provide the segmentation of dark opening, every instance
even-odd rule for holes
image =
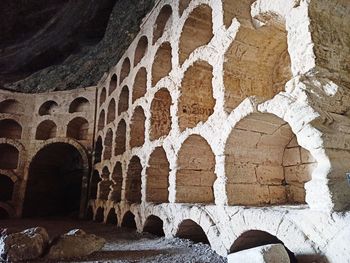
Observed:
[[[14,146],[7,144],[0,144],[0,169],[10,170],[11,169],[17,169],[19,156],[19,152]]]
[[[118,222],[116,213],[114,208],[110,209],[110,210],[107,217],[106,223],[116,225]]]
[[[57,131],[57,127],[55,123],[53,121],[49,120],[45,120],[38,125],[36,132],[35,139],[38,140],[47,140],[51,138],[55,138],[56,136]]]
[[[99,136],[95,144],[94,157],[95,158],[94,162],[95,164],[101,162],[103,147],[102,142],[102,138],[100,137]]]
[[[93,220],[93,210],[91,206],[90,205],[87,209],[86,215],[86,219],[89,220]]]
[[[0,138],[20,139],[21,139],[22,133],[22,126],[15,121],[10,119],[5,119],[0,121]]]
[[[23,216],[27,217],[48,216],[60,216],[74,214],[79,211],[81,199],[81,193],[82,179],[84,175],[84,168],[82,156],[78,150],[71,145],[64,143],[54,143],[45,147],[38,152],[33,159],[29,167],[29,173],[23,209]]]
[[[193,242],[198,243],[200,242],[205,244],[209,244],[209,242],[205,233],[201,227],[195,222],[189,219],[187,219],[182,222],[179,226],[178,231],[176,235],[176,237],[192,240]]]
[[[97,210],[95,218],[96,223],[97,222],[103,222],[104,218],[104,209],[101,207],[100,206]]]
[[[97,170],[94,170],[94,172],[90,181],[90,199],[97,199],[97,194],[98,184],[101,179]]]
[[[10,99],[0,102],[0,113],[8,113],[10,114],[23,113],[23,108],[19,102],[13,99]]]
[[[131,212],[129,211],[124,215],[121,226],[124,227],[132,229],[137,229],[136,225],[135,218],[134,214]]]
[[[79,97],[74,100],[73,101],[70,105],[69,109],[69,113],[80,112],[87,112],[89,109],[90,104],[88,100],[87,99],[83,97]]]
[[[14,184],[12,180],[8,176],[2,175],[0,173],[0,201],[5,201],[3,202],[9,201],[12,199]]]
[[[9,217],[9,216],[8,212],[4,209],[0,207],[0,219],[8,219]]]
[[[283,244],[284,246],[283,242],[276,237],[264,231],[255,230],[251,230],[244,233],[239,237],[237,238],[233,244],[230,249],[230,253],[232,253],[252,248],[260,246],[262,246],[270,244]],[[289,256],[290,260],[291,263],[293,263],[297,262],[297,260],[294,254],[286,247],[285,247]]]
[[[153,234],[157,236],[165,236],[163,228],[163,222],[159,217],[152,215],[148,217],[145,223],[143,230],[143,232],[147,232]]]
[[[41,105],[38,112],[40,116],[49,115],[51,115],[58,111],[58,104],[54,101],[47,101]]]

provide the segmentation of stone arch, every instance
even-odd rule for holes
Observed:
[[[132,95],[132,103],[133,103],[138,99],[142,97],[146,94],[147,88],[147,72],[145,67],[141,67],[138,71],[135,77]]]
[[[106,223],[109,224],[117,225],[118,223],[117,215],[115,209],[116,208],[111,208],[109,211],[106,219]]]
[[[89,166],[88,158],[85,149],[78,143],[73,140],[67,138],[65,139],[53,139],[49,140],[36,152],[29,165],[28,176],[23,207],[23,216],[41,216],[66,215],[73,212],[78,213],[82,217],[85,211],[85,204],[87,197],[87,186]]]
[[[250,230],[241,234],[234,242],[231,247],[229,253],[233,253],[252,248],[271,244],[283,244],[288,253],[290,260],[290,262],[297,262],[297,260],[295,256],[284,244],[284,243],[275,236],[267,232],[258,230]]]
[[[98,185],[98,184],[101,180],[100,175],[99,177],[99,172],[96,170],[94,170],[92,174],[92,176],[90,180],[90,199],[97,199]]]
[[[145,140],[145,123],[146,119],[143,108],[139,106],[135,108],[132,118],[130,126],[130,146],[131,148],[138,147],[142,146],[144,144]]]
[[[107,116],[107,126],[110,122],[111,123],[115,120],[116,116],[116,104],[114,99],[111,99],[111,100],[108,107]]]
[[[206,244],[210,244],[205,232],[203,230],[201,226],[194,221],[190,219],[185,219],[179,224],[178,229],[176,235],[176,237],[192,240],[193,242],[198,243],[200,242]]]
[[[159,81],[160,80],[168,75],[172,69],[172,48],[170,42],[165,42],[161,44],[156,53],[154,59],[152,66],[152,86],[155,86]]]
[[[109,128],[106,134],[104,142],[104,152],[103,159],[106,160],[110,160],[112,156],[112,152],[113,136],[113,132],[111,128]]]
[[[1,102],[0,103],[0,113],[4,113],[13,114],[23,113],[24,111],[23,107],[17,100],[13,99],[8,99]]]
[[[190,2],[192,1],[190,0],[179,0],[179,4],[178,8],[179,10],[179,14],[181,17],[185,9],[187,9],[187,6],[188,8]]]
[[[88,140],[89,138],[89,124],[87,120],[85,118],[81,117],[76,117],[69,122],[67,126],[67,134],[66,132],[67,137],[69,137],[73,138],[77,140]]]
[[[210,146],[205,139],[198,135],[191,135],[184,141],[178,154],[176,180],[176,202],[181,203],[214,203],[214,193],[213,186],[216,176],[214,172],[215,168],[215,157]]]
[[[14,189],[14,183],[12,179],[8,176],[6,175],[0,174],[0,202],[7,202],[12,200],[13,193]]]
[[[144,224],[143,231],[143,232],[147,232],[160,237],[165,236],[163,228],[163,220],[159,218],[160,217],[153,215],[149,215],[151,216],[148,216]]]
[[[43,103],[40,107],[38,112],[40,116],[51,115],[57,112],[59,107],[56,101],[51,100]]]
[[[75,99],[71,102],[71,103],[69,107],[69,113],[82,112],[88,112],[89,110],[90,104],[89,100],[84,97],[79,97]]]
[[[229,205],[264,205],[305,203],[305,193],[304,184],[311,179],[311,173],[315,166],[315,161],[307,150],[299,146],[298,142],[290,127],[286,122],[275,115],[268,113],[252,113],[237,123],[231,132],[225,146],[225,167],[227,179],[227,183],[226,187]]]
[[[94,163],[98,163],[101,162],[102,158],[103,147],[102,140],[101,136],[99,136],[96,141],[95,143],[94,154]]]
[[[116,135],[115,140],[115,156],[120,155],[124,153],[126,149],[126,122],[122,119],[121,119],[117,127]]]
[[[102,207],[98,207],[96,211],[95,220],[97,222],[103,222],[104,220],[104,208]]]
[[[236,108],[246,97],[255,96],[266,100],[270,99],[279,92],[283,90],[286,82],[292,78],[290,57],[288,52],[287,37],[287,31],[276,24],[271,23],[256,29],[251,26],[250,6],[249,1],[240,6],[242,12],[238,16],[239,23],[245,20],[250,24],[242,23],[235,37],[225,54],[224,71],[225,100],[224,105],[225,110],[229,112]],[[225,1],[226,5],[233,8],[239,3],[236,1]]]
[[[122,221],[121,226],[124,227],[133,229],[137,229],[135,218],[135,216],[131,211],[127,211],[124,215]]]
[[[119,162],[117,162],[114,167],[111,178],[113,182],[113,184],[111,187],[111,191],[109,195],[109,199],[115,202],[120,202],[121,200],[122,189],[123,177],[122,164]]]
[[[172,14],[172,9],[170,5],[167,5],[163,6],[159,13],[157,18],[153,27],[153,44],[160,38],[161,38],[168,23]]]
[[[134,66],[136,66],[142,59],[145,55],[147,51],[148,47],[148,40],[147,36],[142,36],[139,40],[135,51],[134,58]]]
[[[4,143],[0,143],[0,169],[6,170],[17,169],[19,160],[19,150],[15,147],[12,145]]]
[[[118,78],[116,74],[113,74],[110,80],[109,85],[109,95],[110,95],[116,90],[118,83]]]
[[[151,106],[151,123],[150,140],[154,140],[158,139],[163,136],[167,136],[170,132],[172,123],[171,116],[170,108],[172,104],[172,100],[171,96],[169,92],[166,88],[162,88],[156,92],[152,101]]]
[[[100,107],[106,100],[107,94],[106,89],[104,86],[100,94],[99,105]]]
[[[123,62],[120,73],[120,85],[123,82],[126,77],[128,77],[128,76],[130,72],[131,66],[130,61],[128,57],[126,57]]]
[[[47,140],[56,137],[57,129],[56,123],[51,120],[45,120],[41,122],[37,127],[35,138],[37,140]]]
[[[104,128],[105,124],[105,112],[103,109],[100,113],[98,121],[98,130],[102,130]]]
[[[194,50],[201,46],[207,45],[211,40],[213,36],[212,9],[207,4],[203,4],[198,6],[191,12],[186,21],[183,27],[180,38],[179,45],[179,61],[181,65],[184,62]]]
[[[166,153],[162,147],[158,147],[151,153],[146,173],[147,177],[146,188],[146,202],[163,203],[167,203],[168,201],[169,173],[170,169],[169,164]]]
[[[21,139],[22,135],[22,127],[17,121],[10,119],[2,119],[4,120],[0,120],[0,138],[17,139]]]
[[[207,121],[210,116],[214,113],[215,100],[213,97],[212,81],[213,75],[212,73],[213,67],[205,61],[195,61],[193,65],[188,68],[182,81],[181,91],[181,95],[178,102],[178,113],[180,130],[183,131],[187,128],[194,128],[198,123]]]
[[[123,112],[127,111],[129,106],[129,90],[127,86],[125,85],[122,89],[119,97],[118,110],[118,115],[119,115]]]
[[[141,203],[141,175],[143,167],[142,166],[139,157],[135,156],[133,156],[130,161],[128,167],[126,180],[125,187],[125,195],[126,201],[130,202],[131,203]]]
[[[108,167],[104,166],[102,170],[101,176],[100,176],[102,180],[98,183],[97,195],[97,199],[104,200],[108,200],[109,194],[111,190],[112,181],[110,179],[110,172],[108,168]]]

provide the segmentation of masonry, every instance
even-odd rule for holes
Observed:
[[[166,237],[174,236],[200,238],[200,232],[215,251],[223,255],[275,240],[284,244],[302,262],[321,259],[331,262],[349,262],[350,216],[349,212],[350,190],[346,175],[350,170],[350,31],[350,4],[346,1],[247,0],[231,1],[209,0],[162,0],[146,18],[138,35],[118,63],[106,73],[96,86],[78,90],[37,94],[24,94],[0,91],[0,213],[1,217],[41,216],[75,211],[99,221],[117,220],[119,226],[134,223],[137,229],[161,227]],[[59,180],[61,175],[68,175],[69,195],[59,194],[65,185]],[[46,188],[50,198],[39,205],[36,201],[42,197],[42,188]],[[58,175],[51,172],[60,166]]]

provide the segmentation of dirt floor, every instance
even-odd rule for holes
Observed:
[[[69,219],[23,219],[19,220],[0,220],[0,228],[8,228],[10,232],[14,232],[21,231],[27,228],[41,226],[46,228],[49,234],[51,239],[72,229],[80,228],[88,233],[92,233],[105,238],[107,242],[101,251],[92,254],[88,257],[63,262],[116,262],[120,263],[139,262],[153,262],[200,263],[223,263],[227,261],[212,250],[209,245],[198,243],[196,244],[191,241],[177,238],[167,239],[149,234],[145,233],[141,234],[126,228],[118,228],[114,225],[103,224],[89,221],[80,221]],[[35,260],[34,262],[45,262],[45,260]]]

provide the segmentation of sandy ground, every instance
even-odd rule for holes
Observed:
[[[223,263],[228,261],[211,250],[210,246],[200,243],[196,244],[188,240],[175,238],[169,239],[162,237],[158,237],[145,233],[141,234],[129,229],[123,228],[117,228],[116,226],[87,221],[80,221],[69,219],[22,219],[20,220],[0,220],[0,228],[7,228],[12,232],[16,231],[21,231],[27,228],[41,226],[46,228],[51,238],[59,235],[76,228],[80,228],[89,233],[95,234],[105,238],[107,242],[101,251],[94,253],[87,257],[63,262],[116,262],[120,263],[143,262],[147,262],[204,263]],[[36,260],[30,262],[44,262],[44,260]]]

